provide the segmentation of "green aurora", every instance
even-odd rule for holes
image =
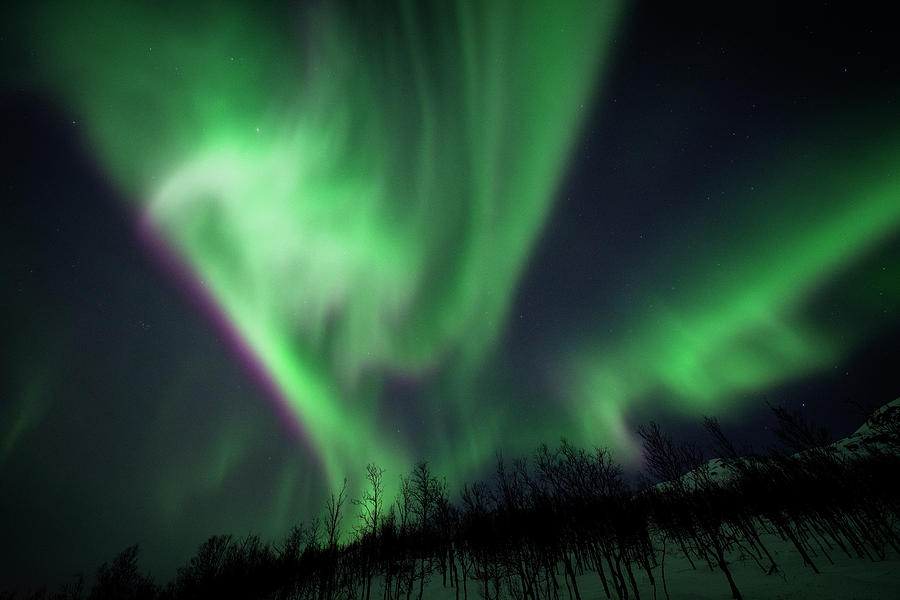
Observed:
[[[900,228],[900,180],[892,176],[900,160],[900,144],[896,135],[866,149],[854,147],[828,152],[807,147],[803,158],[759,168],[785,174],[753,186],[753,190],[737,190],[739,207],[697,217],[692,232],[661,252],[665,266],[649,278],[656,284],[643,294],[650,309],[638,312],[625,337],[611,340],[591,335],[566,356],[574,385],[568,390],[572,408],[588,432],[602,422],[614,432],[618,447],[637,460],[638,448],[622,417],[642,401],[663,398],[674,410],[690,416],[729,412],[746,393],[762,390],[830,367],[891,322],[887,312],[900,302],[900,279],[896,274],[895,252],[879,248],[894,241]],[[829,287],[839,288],[846,317],[817,318],[814,303]],[[736,234],[719,242],[702,242],[698,232],[711,227]]]
[[[502,367],[497,345],[511,325],[510,307],[551,211],[591,102],[603,92],[604,75],[627,12],[621,2],[568,1],[498,2],[359,2],[345,12],[327,4],[289,13],[217,3],[151,5],[42,3],[23,19],[24,37],[35,41],[34,64],[24,69],[28,83],[52,91],[78,115],[89,145],[116,188],[133,201],[136,220],[175,253],[239,338],[239,352],[258,365],[288,430],[301,432],[320,460],[326,489],[350,476],[354,496],[365,464],[374,461],[396,476],[426,456],[453,486],[481,472],[499,447],[512,455],[565,434],[578,443],[607,443],[626,460],[636,458],[628,412],[662,398],[671,410],[694,416],[738,408],[746,395],[828,368],[880,327],[897,325],[885,308],[900,303],[900,276],[876,251],[900,232],[900,138],[892,123],[878,136],[862,137],[846,148],[797,153],[795,148],[776,149],[754,172],[754,189],[734,189],[745,209],[689,215],[683,236],[660,242],[659,261],[643,278],[645,305],[629,307],[625,320],[608,329],[600,316],[571,336],[567,350],[546,360],[561,382],[528,431],[509,426],[517,407],[484,395],[523,393],[515,384],[491,380]],[[176,518],[192,497],[211,495],[241,464],[254,436],[238,425],[223,428],[217,444],[171,477],[159,490],[164,519]],[[296,520],[297,491],[319,472],[300,460],[285,466],[270,505],[274,531]],[[419,386],[422,418],[419,432],[401,432],[380,416],[395,380]],[[828,322],[813,309],[820,292],[831,285],[842,291],[855,318]],[[34,419],[27,388],[19,400],[22,416],[0,446],[0,461]],[[861,277],[878,298],[852,292]],[[304,507],[319,507],[323,499],[308,491]]]
[[[417,376],[443,369],[469,380],[490,352],[503,328],[510,300],[547,213],[607,53],[620,10],[617,2],[514,3],[404,3],[385,13],[377,3],[364,3],[348,15],[324,7],[290,15],[258,15],[234,5],[224,9],[129,7],[114,3],[40,9],[33,37],[44,42],[38,62],[45,82],[78,109],[93,147],[117,186],[140,204],[137,208],[180,254],[277,387],[278,399],[311,439],[332,486],[373,458],[393,472],[403,472],[416,458],[407,448],[391,448],[378,424],[379,390],[385,375]],[[449,454],[443,468],[464,475],[493,452],[493,442],[472,429],[451,443],[476,447],[461,464]],[[463,421],[477,399],[470,396],[453,402]],[[302,44],[294,43],[290,28],[303,32]]]

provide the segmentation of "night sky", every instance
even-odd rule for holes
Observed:
[[[894,21],[865,3],[724,3],[498,2],[366,2],[240,5],[229,3],[37,3],[0,12],[2,139],[2,392],[0,406],[0,587],[58,582],[94,568],[128,545],[141,543],[142,563],[163,581],[211,534],[256,532],[271,540],[320,513],[328,493],[346,476],[355,495],[369,461],[385,467],[389,492],[416,461],[427,459],[452,489],[487,473],[497,451],[515,457],[564,436],[580,445],[607,445],[630,470],[641,466],[635,427],[651,418],[686,440],[698,434],[701,415],[718,416],[734,438],[764,449],[770,442],[767,402],[803,411],[842,438],[862,420],[850,403],[872,408],[900,396],[900,58]]]

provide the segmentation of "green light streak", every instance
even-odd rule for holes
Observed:
[[[22,384],[21,389],[17,390],[17,401],[10,404],[0,412],[2,427],[0,427],[0,467],[4,464],[13,452],[18,442],[30,431],[38,427],[48,410],[49,406],[49,401],[46,390],[48,378],[45,373],[42,377],[32,377]]]
[[[464,382],[478,371],[504,327],[509,302],[546,215],[604,59],[620,2],[571,1],[522,3],[501,0],[494,2],[361,3],[352,14],[324,7],[294,14],[258,14],[237,5],[124,6],[117,2],[39,7],[24,25],[36,42],[39,79],[77,109],[93,148],[117,185],[141,203],[154,224],[181,254],[277,385],[282,397],[312,439],[332,484],[374,459],[393,473],[404,472],[415,458],[377,423],[384,376],[454,372]],[[452,409],[465,416],[477,400],[465,393]],[[440,468],[453,479],[461,477],[456,460],[448,455]],[[473,448],[464,468],[485,457],[483,448]]]
[[[680,238],[677,246],[659,252],[681,267],[676,275],[660,276],[659,282],[673,284],[667,293],[646,294],[648,309],[635,312],[627,337],[604,340],[599,336],[587,340],[568,359],[575,384],[569,391],[569,401],[584,431],[602,431],[619,441],[619,449],[633,459],[637,448],[620,424],[625,414],[649,399],[666,401],[685,415],[720,413],[747,393],[768,388],[827,367],[851,352],[882,321],[870,305],[848,331],[840,322],[825,323],[815,319],[808,309],[822,288],[867,257],[867,253],[900,232],[900,180],[892,175],[900,159],[900,148],[893,139],[857,153],[833,152],[809,166],[795,160],[784,172],[783,179],[736,202],[737,214],[720,226],[733,234],[719,243],[696,249],[692,242],[714,224],[698,218],[695,231]],[[879,292],[900,299],[900,284],[885,285],[886,280],[868,289],[854,289],[848,293],[871,305],[864,299]]]

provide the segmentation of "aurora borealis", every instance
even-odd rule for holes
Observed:
[[[194,7],[178,18],[178,31],[165,31],[172,14],[97,5],[96,12],[71,17],[61,10],[50,49],[52,78],[75,98],[93,134],[93,146],[108,160],[112,177],[140,198],[143,226],[176,251],[235,332],[240,347],[258,364],[289,424],[311,439],[332,485],[377,453],[392,471],[415,460],[406,452],[387,451],[377,420],[380,386],[386,376],[416,377],[428,370],[472,371],[490,350],[505,318],[511,295],[547,210],[579,121],[579,107],[588,100],[619,9],[615,3],[542,5],[520,11],[511,4],[425,8],[409,3],[360,23],[322,8],[295,15],[315,43],[308,53],[293,51],[290,39],[255,49],[256,29],[241,26],[253,17],[233,7],[205,34],[196,35]],[[111,23],[108,37],[68,25],[75,19]],[[143,123],[132,126],[133,98],[141,97]],[[101,57],[127,47],[123,60],[103,61]],[[438,39],[426,45],[420,36],[432,29]],[[470,407],[455,401],[465,421]]]
[[[704,5],[686,9],[586,1],[498,2],[347,2],[243,6],[237,3],[48,3],[14,8],[4,15],[5,96],[14,143],[30,145],[6,177],[14,209],[4,225],[4,282],[13,307],[6,316],[7,381],[0,413],[0,489],[4,514],[26,514],[12,535],[24,541],[35,529],[58,540],[54,567],[41,566],[32,548],[3,577],[23,568],[36,580],[90,567],[139,539],[152,569],[169,570],[211,532],[251,530],[274,536],[321,511],[327,492],[348,476],[355,494],[368,461],[387,469],[389,490],[416,460],[427,459],[452,487],[482,474],[499,450],[512,456],[565,435],[580,444],[608,444],[626,464],[637,464],[633,429],[646,417],[681,426],[707,414],[718,415],[750,441],[763,435],[754,420],[768,400],[811,403],[833,427],[846,419],[845,399],[888,401],[899,394],[894,378],[900,337],[900,125],[896,49],[876,15],[848,15],[834,8],[770,15],[763,6],[730,16]],[[99,540],[82,563],[65,549],[88,534]]]

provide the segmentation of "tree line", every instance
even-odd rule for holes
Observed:
[[[703,424],[718,458],[710,462],[699,445],[677,442],[654,422],[638,427],[644,458],[644,472],[638,485],[628,483],[624,471],[604,448],[581,449],[563,439],[557,447],[541,445],[529,455],[508,461],[498,454],[492,478],[465,485],[454,502],[443,479],[424,461],[402,476],[397,498],[385,498],[383,469],[371,463],[366,469],[366,488],[359,498],[348,498],[346,482],[329,496],[322,517],[295,527],[280,541],[271,545],[254,536],[211,536],[168,585],[159,585],[139,570],[137,546],[131,546],[100,568],[90,590],[81,576],[52,593],[41,590],[27,597],[61,600],[239,598],[318,600],[422,600],[427,585],[439,583],[452,590],[456,600],[518,598],[533,600],[582,600],[578,576],[596,573],[607,599],[639,600],[648,593],[638,585],[638,573],[646,577],[654,600],[671,597],[666,575],[666,557],[678,553],[694,568],[720,572],[734,599],[741,600],[740,586],[729,566],[737,555],[753,563],[762,576],[772,576],[782,569],[764,540],[774,535],[794,549],[813,573],[837,555],[882,561],[891,550],[899,553],[900,482],[890,474],[900,472],[900,406],[890,406],[869,419],[870,435],[842,451],[828,444],[828,433],[782,407],[772,407],[778,444],[762,452],[737,449],[715,418],[704,418]],[[346,516],[356,513],[359,524],[346,536],[342,530]]]

